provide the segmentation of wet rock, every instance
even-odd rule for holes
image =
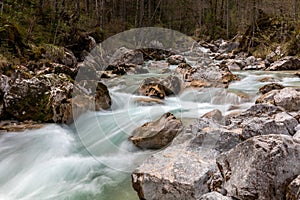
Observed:
[[[1,121],[0,124],[0,135],[1,133],[12,132],[21,132],[26,130],[37,129],[41,128],[45,125],[31,121],[20,122],[16,121]]]
[[[257,81],[262,82],[279,82],[280,80],[276,78],[268,76],[269,77],[264,77],[257,80]]]
[[[85,62],[78,64],[78,70],[76,78],[76,81],[87,80],[99,80],[100,77],[98,77],[96,68],[95,67],[93,63],[89,63],[89,61],[88,61],[86,62]]]
[[[242,130],[240,136],[241,139],[244,140],[259,135],[278,134],[291,135],[295,135],[295,128],[298,124],[298,121],[292,116],[285,112],[281,109],[279,107],[268,104],[256,104],[247,110],[238,115],[232,116],[230,119],[226,118],[226,123],[229,127],[234,128],[241,128]]]
[[[203,47],[208,49],[212,52],[216,52],[220,49],[214,44],[205,42],[201,42],[200,45]]]
[[[180,79],[176,76],[171,75],[169,76],[161,79],[155,78],[148,78],[144,80],[141,84],[139,88],[139,93],[145,96],[153,97],[155,98],[164,99],[166,96],[175,95],[179,93],[181,89],[181,83]]]
[[[247,57],[245,61],[247,66],[251,65],[255,65],[256,63],[256,58],[254,56],[250,56],[248,57]]]
[[[195,71],[193,67],[192,67],[187,63],[180,63],[176,69],[175,71],[180,74],[182,74],[183,78],[183,79],[185,82],[189,82],[192,81],[192,76],[191,78],[192,73],[196,72]]]
[[[287,112],[298,111],[300,110],[300,91],[297,90],[293,88],[284,88],[280,90],[273,90],[264,94],[256,100],[256,103],[270,103],[274,105],[279,106],[285,109]]]
[[[239,62],[235,62],[235,60],[233,60],[231,61],[226,63],[227,66],[230,71],[237,71],[241,70],[244,66],[240,63]]]
[[[232,200],[232,198],[230,197],[223,196],[223,195],[217,192],[210,192],[212,193],[208,193],[200,197],[199,200]]]
[[[222,54],[217,55],[213,58],[216,60],[220,60],[231,59],[235,57],[233,54],[222,53]]]
[[[210,120],[211,119],[206,119],[206,117],[197,120],[191,125],[190,126],[191,132],[192,132],[194,136],[190,141],[189,145],[191,146],[189,147],[194,147],[201,146],[206,148],[215,150],[220,153],[228,150],[232,148],[238,144],[242,141],[240,135],[242,130],[239,128],[233,129],[229,129],[226,127],[221,126],[219,122]]]
[[[215,121],[222,124],[224,122],[224,118],[221,111],[217,109],[215,109],[203,115],[202,118],[207,118]]]
[[[131,68],[131,72],[135,74],[145,74],[149,73],[149,70],[140,65],[137,66],[133,67],[135,68]]]
[[[222,175],[224,182],[224,187],[227,191],[227,195],[239,199],[285,199],[285,189],[293,178],[300,173],[300,165],[298,164],[300,161],[300,140],[293,139],[291,136],[279,135],[267,135],[265,136],[259,136],[251,138],[240,144],[231,150],[220,155],[217,159],[218,167]]]
[[[121,65],[123,64],[127,64],[142,65],[144,62],[143,54],[141,52],[125,48],[126,47],[121,47],[114,53],[110,59],[109,64],[113,66]]]
[[[137,105],[146,106],[158,104],[163,104],[165,103],[161,100],[156,98],[137,98],[136,100],[135,98],[135,103],[139,104]]]
[[[259,88],[259,92],[263,94],[265,94],[272,90],[279,90],[284,88],[284,86],[278,83],[273,83],[265,85],[263,87]]]
[[[154,61],[150,63],[148,67],[151,68],[159,68],[157,69],[162,68],[160,69],[165,68],[169,68],[169,63],[162,61]]]
[[[232,74],[226,66],[222,66],[210,65],[206,66],[202,65],[198,65],[192,70],[188,70],[184,75],[184,79],[186,87],[189,87],[191,82],[195,81],[204,83],[206,84],[200,84],[201,86],[204,85],[208,87],[228,87],[229,83],[235,80],[238,80],[237,76]]]
[[[296,200],[300,199],[300,175],[298,175],[288,186],[286,196],[286,200]]]
[[[165,74],[173,72],[172,71],[172,70],[168,68],[164,68],[166,69],[162,69],[160,72],[161,74]]]
[[[265,63],[263,62],[259,62],[261,63],[258,63],[254,65],[249,65],[243,68],[243,70],[265,70],[266,68]]]
[[[185,63],[186,62],[185,58],[181,55],[173,55],[167,58],[167,62],[172,65],[177,65],[181,63]]]
[[[285,57],[271,64],[270,67],[267,68],[267,70],[273,71],[290,70],[299,70],[300,68],[300,61],[299,59],[295,57],[292,57],[288,56],[290,57]]]
[[[174,115],[170,113],[166,113],[160,118],[156,121],[153,122],[149,122],[134,130],[131,137],[129,139],[138,147],[144,149],[160,149],[164,147],[170,143],[182,129],[183,128],[182,123],[180,120],[176,119]]]

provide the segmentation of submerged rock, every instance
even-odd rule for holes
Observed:
[[[240,144],[231,150],[220,155],[217,159],[218,168],[221,172],[224,182],[224,187],[227,192],[227,195],[239,199],[285,199],[285,189],[293,178],[300,173],[300,140],[293,139],[291,136],[279,135],[266,135],[251,138]]]
[[[153,98],[137,98],[136,100],[135,98],[135,103],[137,103],[137,104],[142,106],[145,105],[150,106],[148,105],[160,104],[164,104],[164,103],[161,99]]]
[[[0,135],[1,133],[12,132],[21,132],[26,130],[37,129],[41,128],[45,125],[43,124],[38,123],[31,121],[20,122],[14,121],[1,121],[0,124]]]
[[[158,68],[165,69],[169,68],[169,63],[162,61],[155,61],[151,62],[148,66],[150,68],[157,68],[160,69]]]
[[[140,127],[139,127],[133,131],[132,135],[129,139],[138,147],[144,149],[159,149],[164,147],[170,143],[182,129],[183,128],[182,123],[180,120],[176,119],[174,115],[170,113],[166,113],[160,118],[157,121],[151,122],[146,123]]]

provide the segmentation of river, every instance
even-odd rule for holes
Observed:
[[[291,76],[291,72],[275,72],[239,71],[233,73],[240,75],[242,80],[232,83],[228,89],[219,88],[186,90],[176,97],[167,97],[163,104],[145,105],[136,101],[140,97],[136,92],[139,85],[144,78],[156,76],[167,76],[168,74],[162,75],[153,70],[149,74],[133,75],[126,75],[117,79],[106,82],[109,88],[112,99],[112,107],[110,111],[90,112],[83,115],[71,126],[49,124],[38,130],[30,130],[20,133],[11,132],[0,135],[0,200],[44,200],[48,199],[63,200],[67,199],[74,200],[92,199],[97,200],[138,200],[137,196],[131,186],[130,172],[136,167],[154,151],[142,151],[134,147],[128,140],[132,130],[148,121],[155,120],[165,113],[170,112],[187,124],[194,119],[213,109],[219,109],[224,114],[239,110],[244,110],[253,105],[258,93],[258,88],[268,83],[259,82],[258,79],[266,77],[273,77],[286,86],[294,86],[299,85],[299,78]]]

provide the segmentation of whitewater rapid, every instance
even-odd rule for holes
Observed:
[[[289,73],[241,72],[236,72],[241,77],[241,81],[232,83],[228,89],[219,88],[186,90],[178,96],[166,98],[163,104],[157,104],[147,105],[138,103],[136,99],[141,98],[136,92],[141,81],[147,76],[151,77],[156,74],[140,75],[125,75],[121,80],[126,84],[120,84],[113,80],[107,83],[110,89],[110,94],[112,98],[112,107],[110,111],[90,112],[83,115],[70,126],[49,124],[38,130],[30,130],[19,133],[11,132],[0,135],[0,200],[45,200],[49,199],[62,200],[68,199],[75,200],[89,199],[102,200],[138,200],[137,196],[131,186],[130,173],[149,156],[155,152],[151,151],[142,151],[133,146],[127,139],[135,128],[149,121],[155,120],[165,113],[170,112],[185,122],[200,117],[205,113],[214,109],[219,109],[224,114],[229,114],[234,104],[237,110],[243,110],[253,105],[260,86],[267,84],[259,82],[258,78],[271,77],[279,78],[279,83],[288,86],[299,85],[299,78],[293,78]]]

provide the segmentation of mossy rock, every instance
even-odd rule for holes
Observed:
[[[10,90],[6,94],[4,98],[5,106],[5,112],[14,119],[21,120],[19,121],[30,120],[48,122],[52,120],[53,112],[51,106],[51,102],[49,102],[50,92],[50,86],[35,78],[26,81],[18,79],[11,86]]]
[[[24,52],[27,47],[23,41],[23,39],[18,29],[15,25],[11,24],[3,24],[5,25],[0,26],[0,36],[1,40],[0,41],[0,45],[2,49],[15,54],[21,57],[23,56]]]

